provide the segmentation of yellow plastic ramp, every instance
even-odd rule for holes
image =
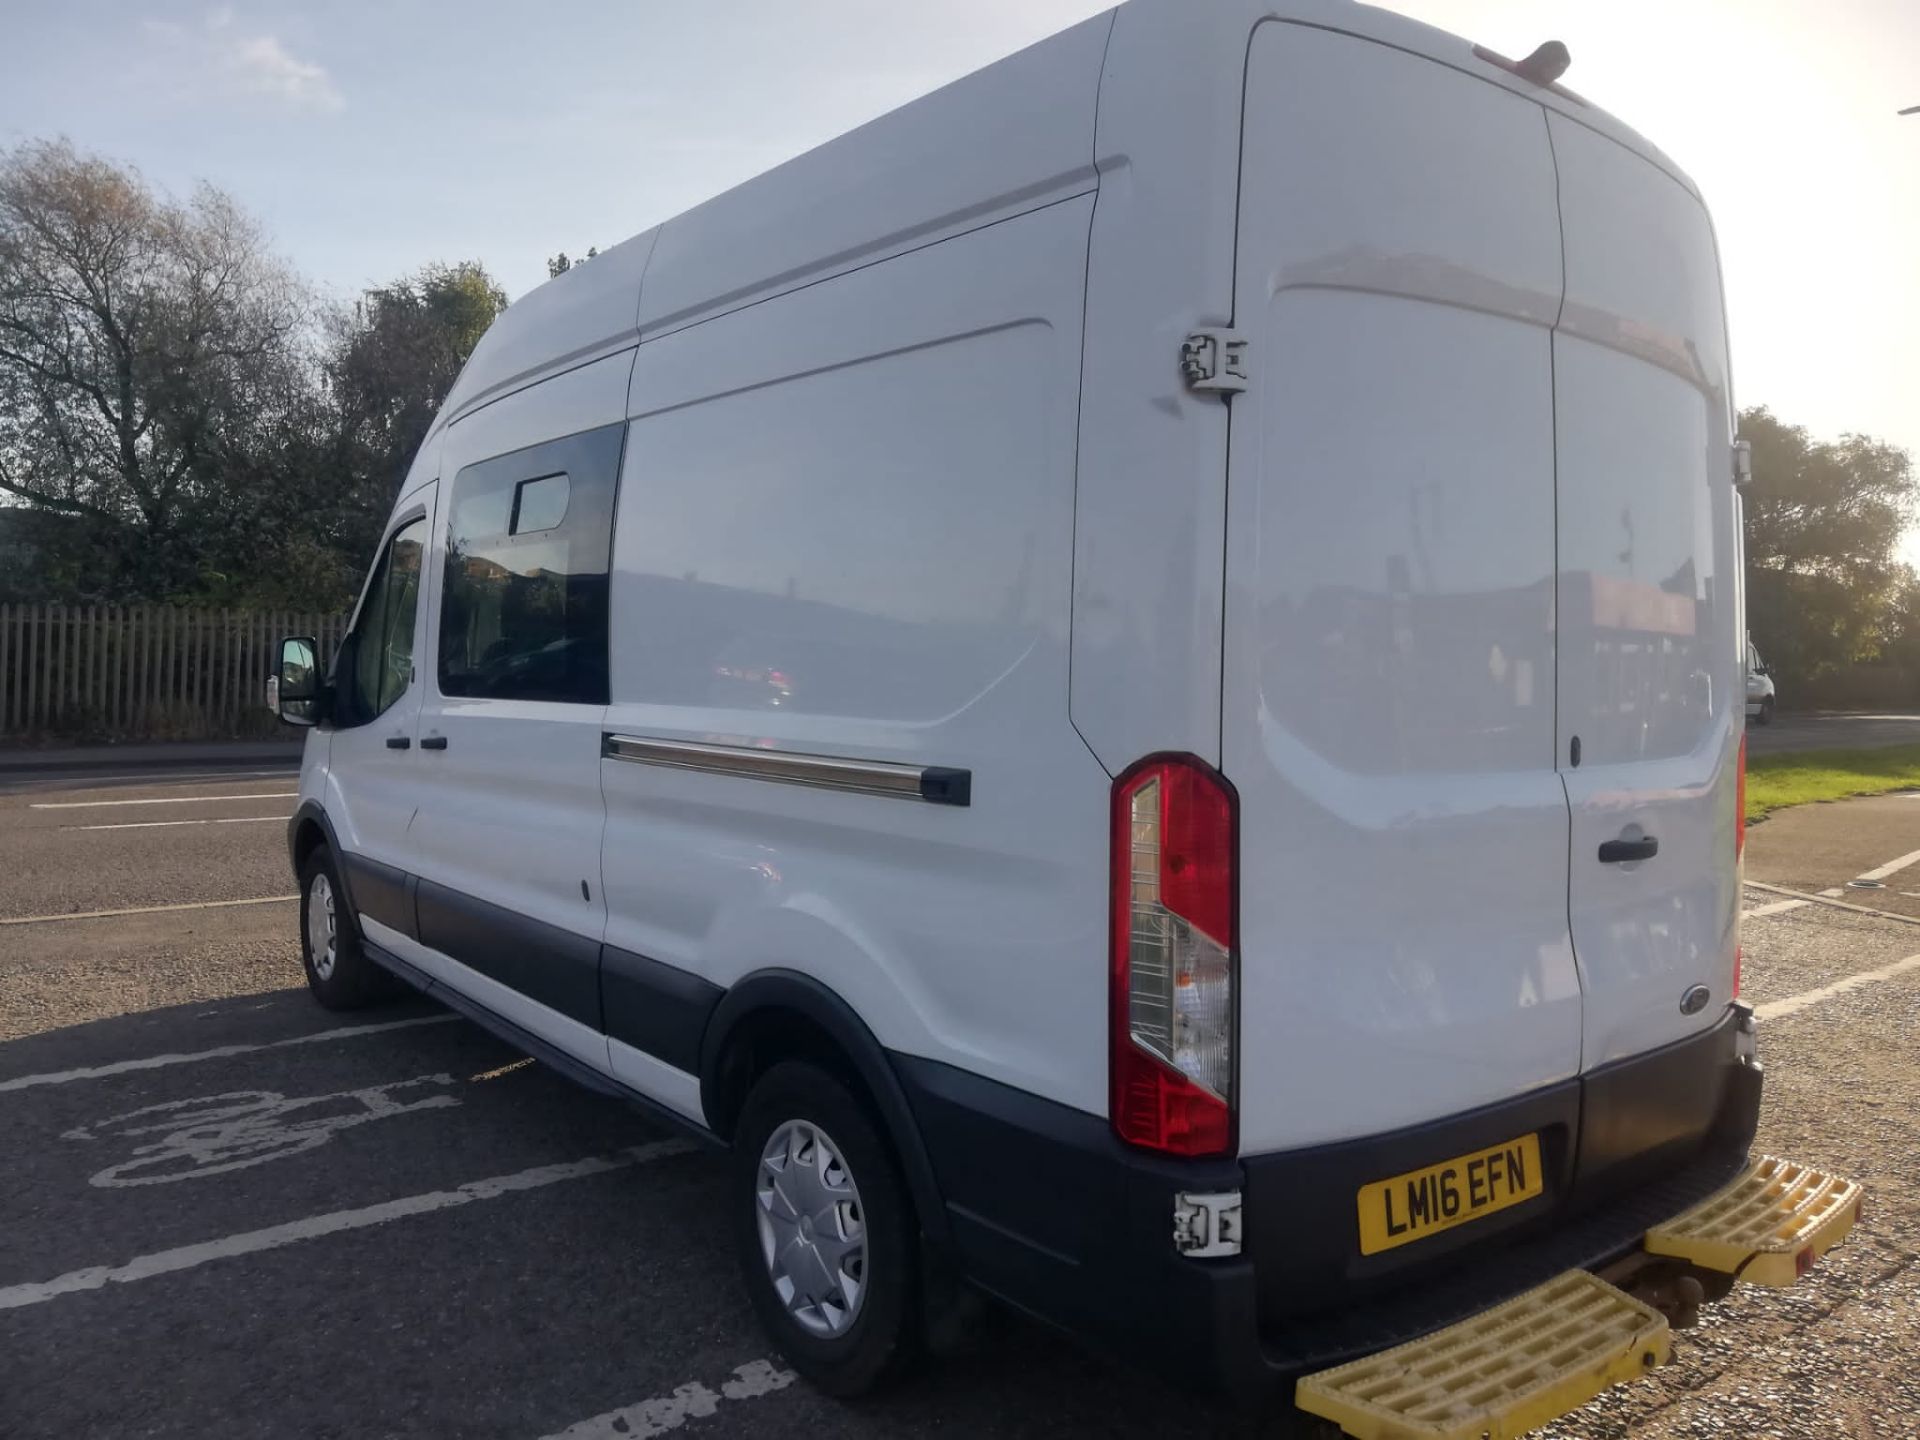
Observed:
[[[1774,1157],[1762,1156],[1732,1183],[1687,1212],[1649,1231],[1643,1246],[1649,1253],[1676,1258],[1759,1285],[1788,1287],[1847,1236],[1860,1215],[1864,1192],[1859,1183]]]
[[[1612,1385],[1642,1375],[1670,1358],[1669,1324],[1660,1313],[1587,1272],[1576,1270],[1423,1339],[1300,1380],[1296,1388],[1296,1406],[1333,1422],[1356,1440],[1510,1440],[1573,1410]]]

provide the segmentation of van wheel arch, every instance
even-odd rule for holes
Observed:
[[[308,858],[315,848],[324,844],[334,856],[341,895],[344,901],[347,923],[357,928],[357,907],[353,900],[351,888],[352,882],[347,856],[324,809],[316,800],[308,799],[301,803],[288,823],[289,855],[294,875],[298,879]]]
[[[905,1092],[884,1048],[848,1003],[820,982],[797,972],[777,969],[755,972],[729,988],[712,1015],[701,1046],[701,1100],[707,1123],[716,1134],[730,1140],[746,1098],[757,1078],[784,1060],[806,1060],[834,1074],[868,1105],[899,1162],[907,1182],[923,1237],[936,1257],[952,1255],[945,1210],[931,1164]]]
[[[294,871],[297,875],[316,846],[329,843],[329,836],[319,821],[310,814],[294,818],[293,834],[290,844],[290,854]]]

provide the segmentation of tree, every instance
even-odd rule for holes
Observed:
[[[599,253],[596,247],[590,247],[581,261],[572,261],[563,250],[546,262],[550,280],[566,273],[577,264],[596,258]]]
[[[192,583],[199,567],[199,534],[182,523],[192,509],[217,497],[221,455],[297,385],[298,335],[307,307],[300,284],[268,252],[257,226],[226,195],[203,185],[184,203],[154,192],[136,171],[79,153],[65,141],[40,141],[0,153],[0,491],[50,511],[88,520],[87,591],[100,596],[165,595]]]
[[[1916,508],[1916,479],[1909,454],[1897,446],[1852,433],[1835,442],[1813,441],[1804,428],[1783,423],[1764,407],[1742,412],[1741,435],[1753,445],[1753,481],[1745,493],[1749,629],[1788,693],[1799,692],[1841,669],[1877,655],[1887,639],[1890,613],[1905,604],[1912,573],[1896,559],[1896,547]]]
[[[472,350],[507,303],[507,296],[478,261],[429,266],[368,294],[352,308],[333,317],[321,367],[331,414],[322,513],[334,517],[326,530],[356,571],[363,567],[405,474]]]

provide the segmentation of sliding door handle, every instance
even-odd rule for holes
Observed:
[[[1624,863],[1649,860],[1658,854],[1659,842],[1655,837],[1648,836],[1637,839],[1618,839],[1605,842],[1599,846],[1598,857],[1602,863]]]
[[[448,737],[435,735],[421,738],[420,747],[423,750],[443,751],[448,748]]]

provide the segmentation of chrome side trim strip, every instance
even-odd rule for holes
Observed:
[[[971,805],[971,771],[795,753],[750,747],[663,740],[608,732],[603,735],[603,756],[617,760],[881,796],[963,807]]]

